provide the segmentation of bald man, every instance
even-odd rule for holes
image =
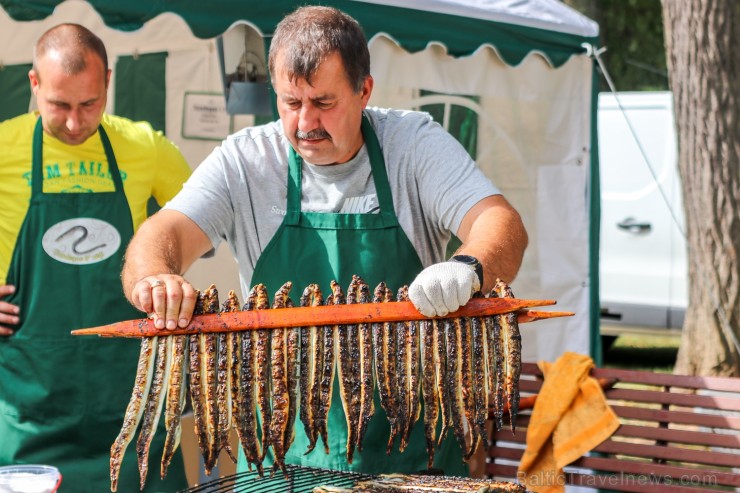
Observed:
[[[148,124],[104,114],[111,72],[104,43],[84,26],[64,23],[49,30],[38,40],[29,79],[39,110],[0,123],[0,336],[0,465],[36,463],[54,465],[63,473],[63,491],[97,493],[110,490],[110,448],[120,430],[136,372],[139,348],[138,341],[72,337],[71,329],[96,326],[141,316],[124,298],[119,277],[124,249],[137,227],[145,220],[148,200],[153,196],[161,206],[176,194],[191,171],[177,147]],[[164,430],[157,432],[149,454],[151,467],[146,491],[174,491],[187,487],[181,456],[172,461],[165,481],[159,481]],[[135,451],[129,451],[121,471],[118,491],[137,491],[140,485]]]

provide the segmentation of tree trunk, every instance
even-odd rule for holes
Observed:
[[[675,372],[687,374],[740,376],[740,228],[740,2],[736,0],[662,0],[665,38],[670,84],[674,97],[679,153],[679,171],[682,178],[689,254],[689,300]]]

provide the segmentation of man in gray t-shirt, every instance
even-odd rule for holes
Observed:
[[[129,246],[122,276],[125,293],[134,306],[152,315],[156,328],[187,327],[195,304],[195,291],[181,275],[196,260],[226,240],[238,261],[244,293],[260,282],[272,294],[288,280],[299,290],[314,282],[327,293],[332,280],[345,288],[356,273],[372,288],[382,280],[393,292],[409,282],[408,298],[426,316],[444,315],[462,306],[478,290],[490,291],[498,277],[510,283],[519,269],[528,238],[519,215],[481,172],[460,145],[436,123],[423,113],[366,108],[373,88],[367,42],[355,19],[329,7],[301,7],[281,21],[274,33],[269,55],[269,68],[280,121],[234,133],[199,166],[180,194],[141,227]],[[341,452],[346,436],[341,404],[331,406],[327,422],[332,442],[329,455],[318,447],[306,455],[306,434],[297,429],[287,452],[275,450],[275,462],[369,472],[412,472],[428,467],[422,427],[416,425],[403,454],[384,450],[388,432],[379,418],[369,422],[362,452],[353,456],[354,442],[346,441],[346,458]],[[464,474],[460,452],[451,439],[442,444],[434,464],[449,474]],[[445,246],[453,233],[463,242],[455,256],[445,262]],[[240,470],[247,469],[242,456]]]

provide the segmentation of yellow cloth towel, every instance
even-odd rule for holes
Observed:
[[[554,364],[542,361],[538,364],[544,375],[545,379],[535,403],[527,431],[526,448],[520,463],[518,478],[528,489],[538,493],[552,493],[564,491],[565,482],[563,468],[597,446],[615,432],[620,424],[617,416],[609,406],[597,380],[589,376],[589,371],[595,365],[589,356],[566,352]]]

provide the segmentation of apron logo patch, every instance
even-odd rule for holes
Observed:
[[[46,253],[57,261],[67,264],[82,265],[100,262],[110,257],[117,252],[121,244],[121,237],[116,228],[109,223],[98,219],[88,218],[75,218],[59,222],[47,230],[42,239],[42,245]]]

